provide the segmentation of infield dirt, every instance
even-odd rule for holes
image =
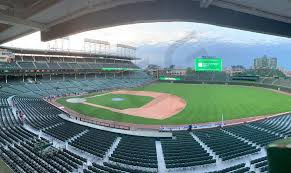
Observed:
[[[135,116],[143,117],[145,118],[158,119],[160,120],[168,118],[182,111],[186,106],[187,105],[184,99],[180,97],[171,94],[155,92],[145,91],[136,91],[122,90],[120,91],[115,91],[110,93],[115,94],[125,94],[129,95],[146,96],[153,97],[154,99],[150,102],[139,108],[134,108],[124,109],[122,110],[100,105],[92,104],[93,103],[83,102],[82,104],[90,105],[91,106],[106,109],[111,111],[125,114]]]

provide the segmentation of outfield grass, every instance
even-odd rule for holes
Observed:
[[[181,112],[169,118],[162,120],[155,120],[121,114],[102,109],[84,105],[67,103],[65,98],[59,99],[58,102],[69,108],[88,116],[92,116],[97,118],[131,123],[144,124],[183,124],[194,123],[213,122],[221,120],[221,116],[223,113],[225,121],[226,120],[250,117],[260,115],[273,114],[282,112],[291,111],[291,97],[283,94],[277,93],[267,89],[255,87],[236,86],[218,85],[207,85],[181,84],[160,83],[148,85],[142,88],[136,88],[135,90],[153,91],[173,94],[184,98],[187,103],[186,108]]]
[[[119,109],[136,108],[141,107],[149,102],[153,100],[153,98],[151,97],[145,96],[141,96],[122,94],[108,94],[104,95],[96,96],[94,97],[86,98],[87,102],[99,105],[110,107],[114,108]],[[120,98],[125,99],[122,101],[112,101],[113,98]]]
[[[2,160],[0,160],[0,173],[14,173],[14,171],[8,167],[4,161]]]

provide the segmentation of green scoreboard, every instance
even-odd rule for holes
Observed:
[[[222,59],[220,58],[195,58],[195,71],[217,71],[221,72],[222,70]]]
[[[164,81],[178,81],[182,79],[179,77],[166,77],[162,76],[158,79]]]

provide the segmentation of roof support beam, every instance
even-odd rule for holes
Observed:
[[[287,37],[291,37],[291,24],[251,14],[217,6],[217,2],[221,2],[223,0],[214,0],[208,8],[200,8],[200,1],[194,0],[159,0],[157,1],[151,1],[121,5],[120,6],[107,9],[86,14],[53,26],[50,26],[48,31],[41,32],[41,41],[47,41],[55,39],[85,31],[120,25],[129,24],[148,22],[178,21],[197,22],[210,24],[244,30],[269,34]]]
[[[236,11],[245,13],[257,16],[262,17],[279,21],[289,23],[291,23],[291,18],[289,17],[284,16],[277,14],[276,14],[262,10],[247,6],[240,4],[235,3],[230,0],[215,0],[217,1],[213,1],[212,5],[222,8],[230,9]]]
[[[22,25],[30,28],[35,30],[46,31],[47,29],[46,25],[39,23],[23,19],[15,17],[2,14],[0,14],[0,23],[6,24],[9,25]]]
[[[100,3],[99,1],[93,1],[90,3],[89,3],[88,7],[80,9],[77,11],[75,11],[60,19],[55,21],[55,22],[50,23],[48,26],[49,27],[53,26],[59,23],[65,22],[68,20],[70,20],[81,16],[84,15],[98,11],[105,10],[110,8],[114,8],[120,6],[128,4],[132,4],[136,3],[147,2],[156,1],[154,0],[115,0],[107,0],[105,1]]]

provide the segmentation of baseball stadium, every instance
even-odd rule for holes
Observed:
[[[193,39],[193,32],[186,37],[175,41],[166,52],[165,67],[153,64],[142,67],[145,62],[137,53],[139,48],[128,44],[116,44],[87,36],[80,44],[85,48],[81,50],[63,48],[65,42],[69,43],[70,37],[88,31],[98,32],[98,29],[139,23],[162,22],[196,22],[264,34],[278,36],[290,39],[291,15],[291,3],[286,0],[274,4],[271,0],[259,0],[255,2],[250,0],[131,0],[127,1],[113,0],[22,0],[0,1],[0,157],[0,173],[192,173],[290,173],[291,146],[291,78],[288,72],[279,67],[279,59],[265,56],[253,59],[253,66],[247,69],[241,65],[230,65],[226,58],[220,56],[198,55],[191,55],[190,68],[175,68],[175,63],[169,58],[178,48]],[[40,32],[40,40],[57,46],[48,48],[25,48],[4,44],[35,32]],[[31,40],[27,39],[23,44],[29,44]],[[57,45],[61,42],[61,48]]]

